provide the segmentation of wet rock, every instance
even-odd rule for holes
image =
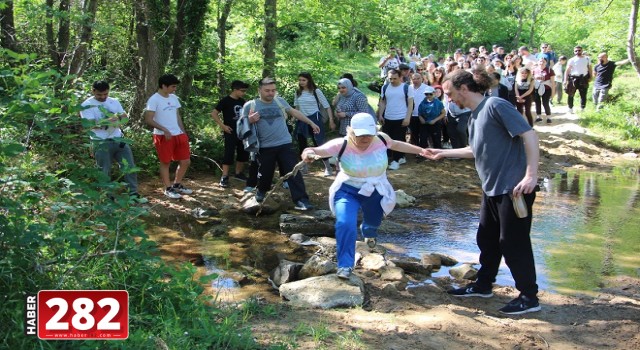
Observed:
[[[449,269],[449,274],[457,279],[476,280],[478,271],[472,264],[468,263],[463,264]]]
[[[269,214],[273,213],[277,210],[268,204],[264,204],[262,208],[261,208],[259,203],[255,200],[255,195],[252,193],[248,193],[243,196],[240,200],[242,211],[246,213],[255,215],[260,210],[261,214]]]
[[[226,235],[228,232],[228,228],[225,226],[216,226],[210,229],[204,234],[202,239],[205,241],[214,240],[218,237]]]
[[[384,266],[379,269],[379,273],[381,274],[381,279],[387,281],[409,281],[405,274],[403,269],[399,267],[395,266]]]
[[[431,255],[439,257],[441,261],[441,265],[444,266],[454,266],[459,263],[458,262],[455,258],[449,255],[440,253],[432,253]]]
[[[314,277],[281,285],[279,289],[280,295],[284,298],[289,301],[292,306],[307,308],[318,308],[327,309],[339,307],[350,307],[363,305],[364,297],[364,284],[362,280],[353,273],[348,280],[341,280],[334,274],[324,276]]]
[[[391,234],[396,234],[405,233],[410,231],[409,227],[406,226],[389,220],[383,220],[378,230],[380,232]]]
[[[303,214],[282,214],[280,217],[280,224],[279,224],[281,233],[289,236],[295,233],[302,233],[308,236],[335,236],[335,229],[334,231],[335,219],[331,216],[331,212],[326,210],[318,210]]]
[[[322,276],[336,271],[337,267],[336,263],[325,257],[317,255],[313,255],[310,259],[305,262],[301,269],[299,273],[299,278],[304,279],[317,276]]]
[[[626,153],[622,155],[622,157],[630,159],[634,159],[638,158],[638,154],[637,154],[633,152],[628,152],[630,153]]]
[[[408,280],[406,281],[394,281],[391,283],[395,286],[398,291],[402,291],[406,290],[408,284]]]
[[[298,280],[299,273],[303,266],[303,264],[290,261],[283,259],[280,263],[275,269],[271,271],[270,276],[272,283],[277,287],[285,283],[286,283]]]
[[[427,253],[426,254],[422,254],[422,258],[421,261],[424,266],[429,266],[434,270],[439,270],[442,265],[441,257],[435,254]]]
[[[421,274],[421,275],[430,276],[433,269],[431,265],[426,266],[422,264],[421,260],[416,258],[408,257],[393,257],[389,259],[397,266],[401,268],[408,273]]]
[[[416,199],[415,197],[409,195],[402,190],[397,190],[395,191],[396,195],[396,206],[400,208],[410,207],[415,205]]]

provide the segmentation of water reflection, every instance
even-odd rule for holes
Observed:
[[[636,169],[617,169],[609,174],[572,172],[552,179],[545,179],[535,205],[532,238],[539,285],[542,290],[573,294],[577,292],[588,293],[607,284],[607,278],[618,276],[635,276],[640,263],[640,178]],[[391,251],[419,258],[423,253],[432,252],[447,253],[462,262],[477,262],[479,252],[475,240],[480,198],[456,195],[456,198],[440,198],[420,208],[397,210],[389,219],[412,226],[411,231],[403,235],[385,235],[380,238]],[[503,262],[497,277],[497,284],[514,285],[507,267]],[[448,276],[448,270],[443,269],[433,276]]]

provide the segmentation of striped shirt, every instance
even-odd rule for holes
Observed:
[[[299,97],[297,94],[294,97],[294,104],[295,108],[299,110],[303,115],[308,116],[320,111],[318,108],[318,103],[313,93],[307,90],[303,90]],[[320,89],[316,89],[315,91],[319,101],[323,108],[329,108],[330,104]]]

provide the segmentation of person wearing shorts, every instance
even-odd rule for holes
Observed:
[[[164,195],[175,200],[185,194],[190,194],[194,192],[183,186],[181,182],[190,164],[190,151],[189,140],[179,113],[181,106],[180,102],[175,93],[177,86],[180,82],[177,77],[171,74],[167,74],[160,77],[158,91],[148,99],[145,114],[145,122],[154,128],[153,133],[153,140],[160,163],[160,175],[165,187]],[[177,161],[178,165],[173,183],[170,180],[169,168],[172,161]]]

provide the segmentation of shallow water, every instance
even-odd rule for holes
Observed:
[[[531,232],[539,287],[543,290],[568,294],[593,292],[596,288],[606,286],[609,279],[619,276],[637,276],[640,265],[640,180],[637,169],[615,169],[611,174],[583,173],[574,171],[545,180],[534,205],[534,220]],[[451,255],[461,262],[477,262],[479,251],[475,242],[480,197],[457,194],[455,198],[440,198],[419,208],[396,210],[389,219],[416,227],[406,234],[381,235],[380,241],[392,251],[419,258],[423,253],[438,252]],[[503,261],[497,279],[497,284],[514,285],[513,279]],[[436,276],[448,276],[448,269],[444,268],[432,275]]]
[[[532,238],[539,288],[543,290],[568,294],[588,293],[607,285],[609,279],[621,276],[637,276],[640,272],[640,178],[637,168],[619,168],[608,174],[590,173],[574,171],[544,181],[533,208],[534,216]],[[286,238],[269,231],[257,229],[266,223],[261,220],[253,221],[243,214],[229,222],[233,227],[229,234],[201,239],[211,226],[199,224],[196,218],[180,216],[150,219],[147,233],[160,245],[164,255],[192,256],[201,254],[205,265],[203,273],[218,273],[221,279],[212,282],[211,287],[229,294],[231,299],[243,298],[258,290],[267,290],[268,286],[251,286],[239,288],[237,282],[225,276],[226,269],[249,265],[262,270],[275,266],[283,251],[287,250]],[[475,240],[480,200],[480,193],[450,195],[442,198],[429,198],[421,200],[418,207],[395,210],[388,219],[412,228],[409,232],[402,234],[380,234],[378,241],[390,251],[418,258],[424,253],[435,252],[449,254],[461,262],[477,262],[479,252]],[[514,284],[508,268],[502,263],[496,283],[507,286]],[[448,268],[433,273],[434,277],[448,276]]]

